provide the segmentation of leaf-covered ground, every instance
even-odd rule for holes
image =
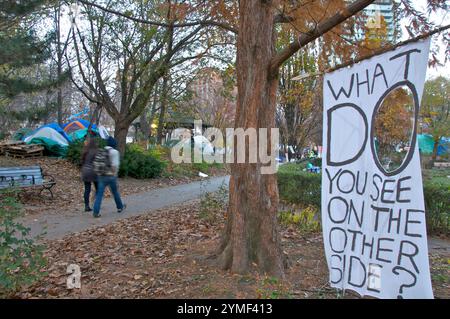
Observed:
[[[329,288],[327,281],[328,275],[323,252],[321,234],[303,234],[292,228],[284,228],[282,232],[283,248],[289,259],[290,265],[285,282],[273,278],[260,276],[255,273],[244,276],[231,274],[218,268],[212,255],[219,242],[224,220],[222,213],[206,220],[200,212],[200,201],[194,201],[182,206],[153,212],[147,215],[123,220],[107,226],[68,236],[61,240],[48,242],[46,276],[36,284],[21,291],[14,297],[23,298],[357,298],[356,294],[348,292],[344,295]],[[450,273],[449,256],[438,253],[431,253],[433,286],[436,298],[450,298]],[[78,290],[67,290],[66,285],[67,276],[66,272],[68,264],[76,264],[81,267],[82,277],[82,288]]]

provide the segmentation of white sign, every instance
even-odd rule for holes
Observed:
[[[424,84],[430,45],[430,39],[410,44],[326,75],[324,79],[324,143],[322,189],[322,217],[325,252],[330,273],[330,282],[333,287],[344,290],[351,289],[363,296],[368,295],[380,298],[433,298],[429,267],[422,180],[418,144],[416,136],[419,110]],[[388,97],[398,93],[400,88],[410,101],[410,121],[412,130],[409,145],[397,145],[404,153],[402,161],[398,161],[397,167],[391,169],[385,158],[378,155],[380,139],[374,125],[381,106],[386,107]]]

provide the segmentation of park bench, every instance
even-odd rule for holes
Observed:
[[[439,168],[450,168],[450,162],[434,162],[434,167]]]
[[[0,189],[17,188],[41,188],[40,193],[45,190],[49,191],[52,199],[53,199],[52,187],[57,184],[52,176],[43,174],[42,168],[39,166],[32,166],[30,167],[0,167]]]

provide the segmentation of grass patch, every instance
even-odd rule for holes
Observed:
[[[450,169],[433,169],[429,170],[423,170],[423,176],[424,198],[426,210],[427,226],[429,234],[442,234],[446,236],[450,236],[450,177]],[[280,199],[286,203],[299,205],[303,207],[313,207],[320,210],[321,204],[321,174],[314,174],[303,171],[305,164],[290,163],[281,166],[278,172],[278,183]]]

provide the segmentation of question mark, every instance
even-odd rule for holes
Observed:
[[[399,299],[403,299],[402,295],[400,294],[403,294],[404,287],[405,288],[413,287],[416,284],[417,280],[416,275],[412,272],[402,267],[398,266],[397,266],[392,269],[393,274],[400,275],[399,270],[406,272],[413,277],[413,282],[409,284],[402,284],[399,289],[399,294],[397,298]]]

